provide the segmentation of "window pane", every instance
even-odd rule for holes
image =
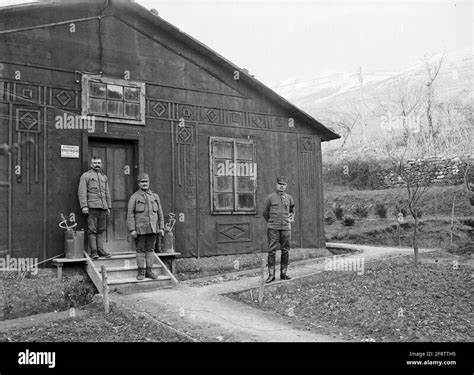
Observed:
[[[126,101],[130,101],[137,102],[139,101],[139,89],[137,88],[128,87],[124,87],[124,97]]]
[[[123,87],[118,85],[114,85],[108,84],[107,87],[107,95],[108,99],[114,99],[123,100]]]
[[[90,96],[100,98],[105,98],[106,96],[106,84],[101,83],[97,82],[89,82],[89,86]]]
[[[215,183],[214,188],[215,192],[233,192],[233,184],[232,177],[216,177],[214,181],[215,181]]]
[[[238,206],[238,209],[249,210],[253,210],[254,208],[254,195],[252,194],[238,194],[238,198],[237,202]]]
[[[232,143],[230,142],[214,141],[214,155],[212,155],[216,158],[227,158],[231,159],[233,157],[232,152]]]
[[[90,113],[95,114],[102,115],[106,115],[106,101],[104,100],[91,98],[90,101],[90,107],[89,109]]]
[[[234,176],[234,165],[232,161],[233,160],[225,159],[215,159],[214,162],[214,175],[217,176],[224,176],[228,177],[230,176]]]
[[[247,177],[251,177],[255,176],[255,168],[254,164],[250,161],[246,161],[238,160],[236,164],[236,175],[238,176]]]
[[[215,195],[215,199],[216,209],[221,210],[233,210],[233,194],[231,193],[216,193]]]
[[[247,192],[250,193],[254,193],[254,189],[255,183],[254,185],[254,180],[251,180],[250,177],[237,177],[237,192],[241,192],[243,193]]]
[[[113,101],[108,101],[107,104],[107,113],[112,116],[116,116],[121,117],[123,116],[123,102]]]
[[[125,103],[125,116],[128,117],[138,119],[140,118],[140,108],[139,104],[129,103]]]
[[[237,142],[236,144],[236,148],[237,158],[240,159],[253,160],[253,144],[247,143],[241,143]]]

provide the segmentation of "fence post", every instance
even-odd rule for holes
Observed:
[[[450,237],[450,251],[452,254],[452,250],[453,234],[454,218],[455,202],[455,196],[453,196],[452,213],[451,220]]]
[[[265,260],[263,257],[261,260],[261,275],[260,279],[259,294],[258,299],[260,306],[263,302],[264,293],[265,277]]]
[[[109,291],[107,277],[107,272],[106,268],[103,264],[101,267],[102,281],[103,297],[105,314],[109,314]]]

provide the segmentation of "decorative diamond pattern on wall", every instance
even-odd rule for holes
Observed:
[[[217,120],[218,116],[215,109],[209,108],[206,112],[206,116],[209,120],[211,122],[215,122]]]
[[[234,224],[218,224],[218,229],[217,234],[218,238],[217,241],[218,243],[233,242],[246,242],[250,241],[250,223],[236,223]]]
[[[189,126],[178,126],[177,129],[177,143],[180,144],[193,144],[193,128]]]
[[[161,102],[156,102],[152,107],[153,112],[159,117],[163,117],[163,116],[167,110],[167,106]]]
[[[62,90],[54,96],[58,100],[61,105],[66,106],[72,101],[72,99],[70,95],[64,90]]]
[[[264,128],[265,126],[265,121],[264,116],[257,114],[252,114],[251,117],[251,121],[252,125],[257,127],[258,128]]]
[[[33,110],[17,109],[17,117],[16,130],[20,132],[35,133],[40,133],[40,110]]]

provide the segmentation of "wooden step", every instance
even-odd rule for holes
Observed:
[[[138,270],[138,266],[136,264],[135,266],[125,267],[120,266],[118,267],[110,267],[106,266],[106,269],[108,273],[120,271],[134,270],[136,271]],[[153,267],[153,269],[160,269],[161,271],[162,266],[158,264],[154,264]],[[98,271],[100,271],[100,268],[98,268]]]
[[[157,280],[145,279],[144,281],[134,282],[122,284],[109,285],[109,290],[112,292],[117,292],[121,294],[132,294],[145,292],[157,290],[162,289],[176,287],[171,278],[167,280]]]
[[[104,265],[107,269],[115,267],[133,267],[137,266],[136,260],[136,256],[135,252],[130,254],[122,254],[117,256],[113,256],[110,258],[102,258],[93,260],[94,266],[100,271],[102,265]],[[157,264],[157,260],[155,259],[153,264]]]
[[[159,275],[157,279],[154,280],[149,278],[145,278],[144,280],[137,280],[136,277],[125,278],[115,279],[109,279],[108,282],[109,285],[129,284],[147,283],[151,283],[161,281],[170,281],[172,277],[163,275]]]
[[[106,267],[109,280],[113,280],[117,279],[126,278],[136,277],[138,273],[138,267],[128,267],[130,268],[122,267],[116,267],[108,268]],[[160,275],[162,274],[162,269],[161,265],[154,265],[153,269],[155,274]]]
[[[99,259],[91,260],[94,262],[94,266],[100,271],[101,266],[105,265],[107,269],[110,267],[115,267],[124,266],[128,263],[129,267],[136,266],[136,253],[134,252],[122,253],[111,253],[112,257],[109,258],[101,257]],[[166,258],[181,253],[155,253],[161,258]]]
[[[102,290],[102,284],[101,267],[104,266],[107,271],[108,284],[111,288],[111,291],[143,292],[145,290],[159,289],[165,287],[171,287],[177,285],[178,281],[163,262],[162,258],[169,256],[175,257],[179,253],[163,253],[164,255],[155,253],[153,271],[158,276],[157,279],[146,278],[143,280],[137,280],[138,268],[136,262],[136,252],[123,252],[119,253],[111,253],[111,258],[106,258],[102,257],[93,261],[86,252],[84,257],[88,260],[85,264],[86,271],[89,276],[98,290]]]

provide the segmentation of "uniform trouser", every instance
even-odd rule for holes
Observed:
[[[153,267],[154,261],[154,250],[156,241],[157,233],[150,233],[148,234],[138,234],[136,240],[135,245],[135,249],[137,253],[136,257],[137,263],[138,268],[142,268],[146,267],[149,268]]]
[[[290,246],[291,236],[291,230],[268,229],[267,233],[269,253],[268,254],[268,268],[274,272],[275,268],[275,264],[276,252],[279,244],[281,249],[281,267],[283,271],[288,266]]]
[[[88,228],[88,233],[89,245],[93,254],[98,251],[103,251],[103,247],[105,231],[106,227],[106,214],[107,210],[102,209],[98,208],[89,208],[89,213],[87,218]]]
[[[156,240],[157,234],[155,233],[149,233],[147,234],[141,234],[137,235],[137,237],[135,241],[135,249],[137,253],[140,253],[153,252],[155,247]]]

